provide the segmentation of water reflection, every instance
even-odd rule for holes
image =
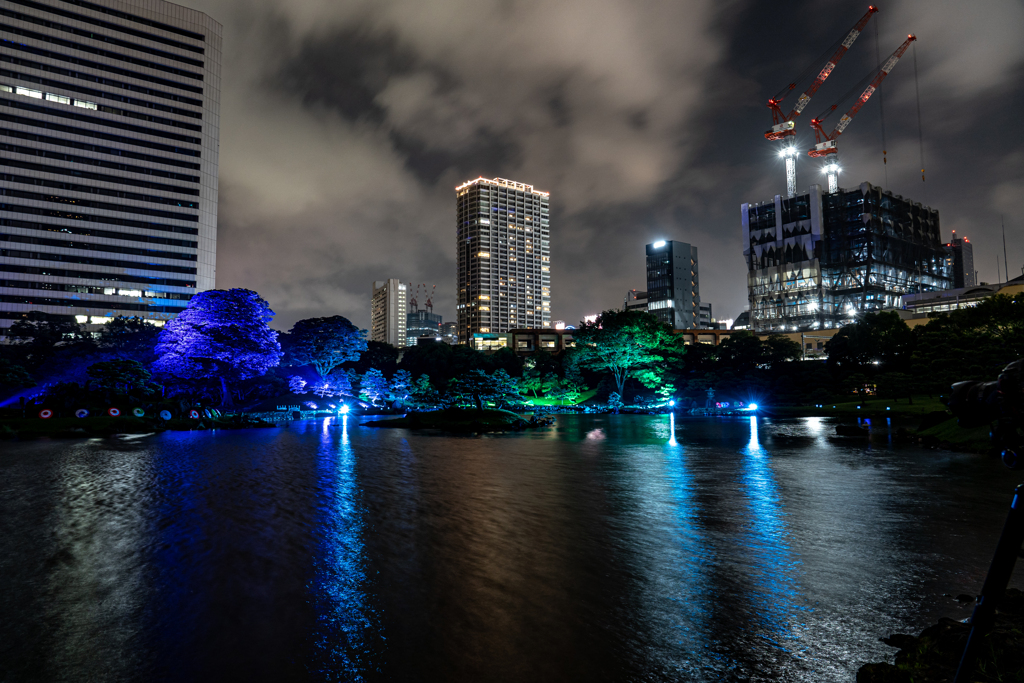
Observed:
[[[770,453],[761,447],[758,436],[758,418],[750,417],[750,440],[745,450],[741,477],[748,511],[749,521],[746,532],[738,541],[749,561],[750,569],[749,582],[750,590],[746,600],[754,617],[753,633],[779,650],[791,653],[791,641],[794,637],[791,623],[799,595],[797,582],[799,562],[794,559],[789,546],[789,533],[784,520],[785,512],[773,471]]]
[[[761,449],[758,436],[758,424],[757,417],[753,416],[749,417],[750,429],[750,437],[747,448],[747,452],[751,454],[755,453],[759,453]]]
[[[383,636],[378,619],[369,605],[366,594],[365,556],[362,537],[364,530],[356,470],[356,459],[350,442],[348,416],[341,417],[340,437],[329,429],[328,421],[324,420],[318,463],[322,515],[320,519],[321,548],[314,567],[315,577],[309,587],[317,613],[317,622],[313,640],[321,673],[329,680],[362,680],[365,672],[374,668],[371,659],[383,653],[375,650]]]

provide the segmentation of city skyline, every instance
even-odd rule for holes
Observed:
[[[862,3],[791,3],[783,13],[752,2],[726,7],[708,3],[655,3],[641,10],[610,1],[600,13],[566,2],[553,13],[532,2],[509,6],[499,19],[482,21],[462,3],[438,2],[424,8],[386,1],[365,9],[294,2],[274,6],[213,0],[187,3],[225,22],[225,66],[235,77],[225,86],[222,167],[220,287],[252,287],[274,303],[279,330],[301,317],[339,313],[366,328],[365,284],[391,271],[413,281],[439,283],[435,309],[447,319],[455,313],[455,290],[444,286],[455,266],[450,246],[450,192],[468,177],[521,177],[559,198],[551,220],[560,227],[552,246],[555,318],[574,324],[583,314],[620,305],[622,294],[643,278],[642,257],[632,267],[620,262],[640,245],[679,235],[701,245],[706,289],[714,291],[717,315],[734,318],[746,303],[739,205],[785,192],[785,175],[774,146],[761,137],[772,120],[764,103],[864,13]],[[1020,83],[1024,49],[1013,37],[1024,19],[1019,3],[993,3],[982,8],[901,1],[884,5],[809,108],[807,119],[832,102],[875,64],[875,28],[881,54],[912,31],[919,39],[842,138],[840,186],[850,188],[865,181],[932,206],[943,214],[944,241],[953,229],[972,240],[981,281],[995,281],[996,254],[1002,261],[999,214],[1007,215],[1010,274],[1019,272],[1024,245],[1011,237],[1022,228],[1012,207],[1024,188],[1020,165],[1021,133],[1011,118],[1022,102]],[[815,140],[805,120],[797,125],[799,191],[825,179],[804,153]],[[915,92],[915,56],[920,85],[926,182],[922,184]],[[883,167],[879,106],[885,106],[888,164]]]

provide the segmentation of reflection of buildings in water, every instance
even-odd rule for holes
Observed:
[[[96,439],[72,445],[58,463],[58,498],[54,507],[54,558],[60,558],[49,570],[45,620],[50,641],[46,660],[78,679],[110,680],[131,678],[137,662],[125,654],[137,650],[135,640],[144,624],[140,623],[148,592],[145,567],[138,554],[147,544],[147,510],[140,498],[146,495],[150,461],[146,452],[106,450]]]

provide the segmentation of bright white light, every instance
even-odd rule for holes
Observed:
[[[655,248],[660,248],[666,246],[666,241],[662,240],[658,241],[657,241],[651,245]]]
[[[795,148],[791,147],[787,148],[784,148],[779,151],[779,156],[782,157],[795,156],[796,152]]]
[[[674,406],[675,405],[675,401],[674,400],[670,400],[669,403],[670,406]]]
[[[751,410],[756,410],[759,408],[758,407],[756,403],[752,403],[747,407]]]
[[[809,310],[814,311],[818,309],[818,303],[816,302],[811,302],[809,305]]]
[[[349,413],[350,409],[348,405],[342,405],[339,411],[340,414],[345,415]]]

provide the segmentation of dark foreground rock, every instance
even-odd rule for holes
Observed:
[[[900,649],[895,658],[895,664],[873,663],[862,666],[857,673],[857,683],[929,683],[952,682],[970,630],[970,625],[945,617],[916,637],[904,634],[895,634],[882,641]],[[1024,683],[1024,593],[1015,589],[1008,589],[996,617],[994,627],[985,639],[975,672],[970,681],[978,683]]]

